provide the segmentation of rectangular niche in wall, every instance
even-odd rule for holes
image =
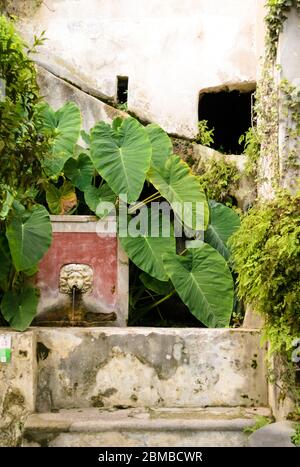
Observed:
[[[117,76],[117,102],[120,104],[126,104],[128,99],[128,81],[129,81],[128,77],[124,76]]]
[[[244,88],[232,85],[229,90],[227,86],[223,88],[212,88],[201,92],[199,96],[198,117],[199,120],[207,120],[209,129],[214,128],[214,144],[211,145],[212,148],[228,154],[241,154],[243,151],[243,146],[238,143],[240,136],[246,132],[251,125],[252,121],[252,112],[254,97],[255,83],[249,83]]]

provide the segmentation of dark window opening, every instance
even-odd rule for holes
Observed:
[[[119,104],[123,104],[127,103],[128,97],[128,77],[117,76],[117,101]]]
[[[226,154],[242,154],[244,145],[238,143],[239,137],[248,130],[252,122],[253,94],[254,90],[249,92],[242,92],[238,90],[228,91],[224,90],[219,92],[207,92],[200,94],[199,100],[198,115],[199,120],[207,120],[209,129],[214,128],[214,142],[210,147]]]

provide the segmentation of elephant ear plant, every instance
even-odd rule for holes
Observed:
[[[228,239],[239,226],[239,217],[235,212],[225,206],[207,199],[197,177],[191,173],[190,168],[177,156],[172,154],[172,145],[168,136],[159,126],[152,124],[145,127],[132,117],[123,120],[116,118],[111,125],[103,122],[97,123],[86,140],[90,146],[83,155],[68,160],[64,167],[64,176],[73,182],[79,191],[83,191],[85,202],[94,213],[100,217],[107,213],[107,206],[119,207],[119,237],[123,247],[131,260],[141,271],[141,277],[147,288],[169,297],[176,292],[195,317],[205,325],[211,327],[223,327],[229,325],[233,306],[234,288],[232,275],[227,263],[230,254],[227,244]],[[179,222],[185,230],[185,234],[190,237],[187,249],[176,252],[176,226]],[[168,213],[152,209],[157,199],[170,207]],[[167,236],[162,227],[171,220],[171,224]],[[153,193],[143,199],[145,187]],[[204,241],[192,242],[201,233]],[[91,161],[96,169],[92,177]],[[125,217],[120,214],[125,207]],[[152,229],[153,225],[156,230],[154,235]],[[150,209],[145,209],[146,205],[150,205]]]
[[[48,210],[54,214],[94,212],[99,218],[114,209],[118,218],[118,234],[123,247],[131,260],[140,270],[140,278],[146,289],[162,296],[160,302],[177,293],[193,315],[207,327],[228,327],[232,311],[234,291],[233,280],[228,263],[229,258],[228,239],[239,226],[239,217],[226,206],[207,200],[199,180],[179,157],[173,154],[171,141],[166,133],[156,124],[143,126],[135,118],[115,119],[111,125],[99,121],[89,133],[81,132],[85,147],[78,145],[82,117],[78,108],[73,102],[66,103],[61,109],[55,110],[39,99],[34,65],[24,50],[24,44],[4,17],[0,15],[0,77],[6,86],[5,97],[0,99],[0,305],[2,316],[15,329],[22,330],[29,326],[36,313],[38,294],[30,278],[37,272],[38,264],[51,244],[51,224]],[[187,248],[179,248],[177,238],[182,229]],[[34,47],[43,41],[36,38]]]

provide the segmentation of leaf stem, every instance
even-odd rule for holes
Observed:
[[[137,210],[144,205],[148,204],[148,203],[153,201],[161,197],[161,195],[158,191],[156,192],[144,200],[141,201],[136,205],[132,207],[128,210],[128,213],[131,214],[135,212]]]
[[[148,307],[145,311],[149,312],[148,311],[156,307],[162,303],[167,300],[171,297],[176,293],[176,289],[170,292],[170,293],[159,300]]]

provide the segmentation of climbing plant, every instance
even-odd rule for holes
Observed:
[[[300,0],[267,0],[266,5],[267,10],[267,14],[265,17],[265,21],[267,26],[266,47],[267,53],[269,59],[274,59],[277,51],[277,47],[280,33],[282,32],[284,24],[288,16],[288,13],[293,6],[300,12]]]
[[[279,82],[273,78],[280,71],[276,63],[276,57],[279,37],[289,12],[293,7],[300,11],[300,0],[268,0],[266,4],[267,11],[266,22],[266,56],[256,94],[257,127],[248,134],[249,142],[245,150],[254,155],[252,168],[258,171],[257,181],[262,185],[267,181],[261,174],[262,166],[268,167],[268,183],[271,187],[269,194],[271,199],[267,201],[260,200],[242,219],[240,229],[235,233],[230,241],[233,253],[232,258],[237,277],[237,290],[240,297],[265,317],[264,334],[270,345],[270,352],[277,363],[272,370],[272,379],[280,388],[280,398],[284,399],[288,393],[299,404],[300,395],[295,383],[295,365],[292,361],[293,345],[295,338],[299,338],[300,332],[299,286],[300,282],[300,201],[295,169],[299,168],[298,160],[300,135],[299,114],[299,89],[284,79]],[[279,146],[279,125],[285,141]],[[287,182],[290,191],[284,191],[279,187]]]
[[[226,161],[222,158],[211,158],[210,160],[204,161],[197,167],[197,173],[199,174],[200,182],[208,197],[208,198],[225,204],[230,207],[231,207],[233,203],[232,194],[237,187],[240,179],[240,174],[236,165],[234,162]]]

